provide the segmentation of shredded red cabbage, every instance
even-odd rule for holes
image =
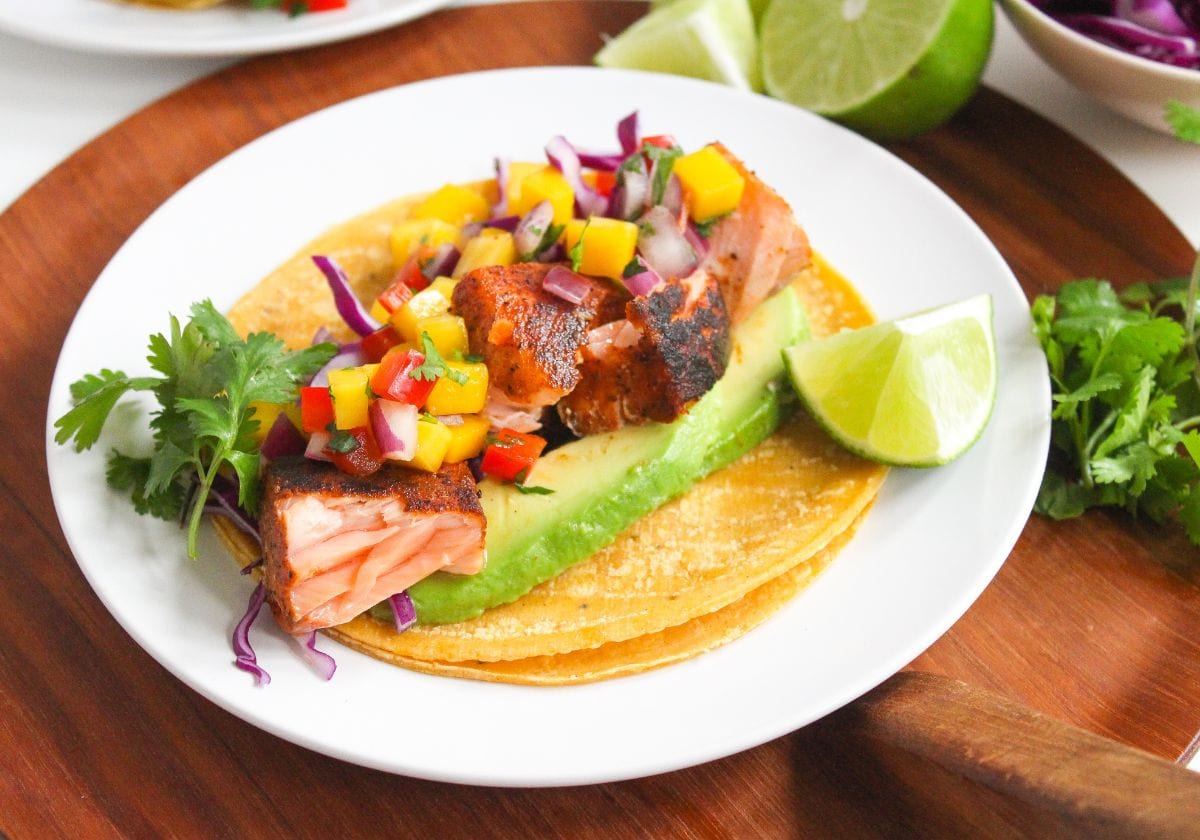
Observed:
[[[236,667],[253,675],[257,685],[268,685],[271,681],[270,674],[258,665],[256,656],[249,639],[249,629],[259,614],[265,602],[265,590],[261,581],[251,594],[246,612],[235,627],[232,639],[232,646],[236,656],[235,663]]]
[[[239,483],[219,475],[213,484],[206,502],[205,510],[208,514],[224,516],[240,530],[254,538],[261,546],[261,539],[255,518],[239,505]]]
[[[1029,0],[1032,4],[1063,24],[1083,35],[1132,55],[1183,68],[1200,70],[1200,0]]]
[[[381,325],[373,319],[351,289],[348,277],[334,261],[324,255],[313,255],[312,260],[325,276],[333,294],[338,313],[352,330],[361,336],[365,336],[379,329]]]
[[[402,632],[413,626],[417,620],[415,607],[406,590],[388,597],[388,602],[391,609],[397,632]]]
[[[331,680],[335,673],[337,668],[336,662],[332,656],[317,649],[316,644],[317,634],[314,629],[301,640],[301,636],[296,639],[301,642],[301,651],[310,664],[326,681]]]

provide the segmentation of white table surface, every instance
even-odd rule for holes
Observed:
[[[34,43],[0,33],[0,211],[11,203],[72,152],[139,109],[194,80],[232,63],[231,59],[169,59],[117,57],[80,53]],[[1121,118],[1082,96],[1050,70],[1024,44],[997,9],[996,38],[984,83],[1051,119],[1102,154],[1158,204],[1194,246],[1200,246],[1200,146],[1183,143]],[[1200,770],[1200,757],[1191,766]]]

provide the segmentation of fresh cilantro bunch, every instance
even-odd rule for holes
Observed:
[[[1196,288],[1200,278],[1200,260],[1191,280],[1136,285],[1119,294],[1105,281],[1081,280],[1065,285],[1056,296],[1039,296],[1032,307],[1035,332],[1047,356],[1054,393],[1051,453],[1035,509],[1056,519],[1072,518],[1095,506],[1117,506],[1160,522],[1177,517],[1193,542],[1200,544],[1200,380],[1195,334]]]
[[[131,391],[152,391],[160,406],[150,421],[155,447],[150,457],[133,457],[114,450],[107,459],[107,482],[115,489],[129,492],[137,513],[188,522],[188,557],[195,558],[199,523],[213,483],[222,470],[231,470],[238,478],[239,505],[253,514],[258,510],[260,454],[252,435],[260,423],[252,417],[251,402],[282,404],[296,399],[298,383],[307,381],[338,349],[329,342],[290,352],[280,339],[269,333],[254,333],[243,340],[209,300],[191,305],[191,318],[185,327],[172,315],[169,337],[159,334],[150,337],[148,362],[162,376],[134,377],[108,369],[84,377],[70,386],[74,407],[55,422],[57,443],[65,444],[73,439],[77,452],[94,446],[109,415],[120,399]]]

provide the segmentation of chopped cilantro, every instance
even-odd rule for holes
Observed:
[[[702,238],[707,239],[711,236],[713,226],[730,214],[724,214],[701,222],[692,221],[692,223],[697,232]]]
[[[554,493],[554,490],[543,486],[533,485],[527,485],[523,483],[515,483],[514,485],[520,494],[535,495],[549,495]]]
[[[676,160],[682,156],[682,150],[678,147],[665,148],[648,144],[643,150],[652,163],[651,204],[656,205],[661,204]]]
[[[517,262],[530,262],[549,249],[557,242],[565,228],[563,224],[551,224],[542,232],[532,226],[530,230],[536,234],[541,233],[538,243],[531,251],[518,255]]]
[[[432,423],[436,424],[440,422],[437,417],[428,412],[424,411],[419,414],[418,420],[419,422]]]
[[[581,268],[583,256],[584,238],[590,225],[590,217],[585,223],[580,233],[579,239],[574,246],[569,249],[568,255],[570,259],[573,271],[579,272]]]
[[[632,277],[644,271],[645,267],[639,257],[635,256],[625,267],[622,272],[622,278],[627,278]]]
[[[422,331],[421,337],[424,359],[422,364],[410,372],[410,377],[417,380],[432,381],[443,376],[460,385],[465,385],[469,379],[464,372],[455,370],[449,367],[427,332]]]
[[[345,430],[335,430],[326,446],[331,450],[343,454],[351,453],[359,447],[359,440],[351,433]]]

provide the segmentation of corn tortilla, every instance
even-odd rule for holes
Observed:
[[[511,604],[489,610],[478,618],[450,625],[417,626],[401,634],[366,615],[326,632],[348,645],[395,664],[432,673],[521,683],[552,684],[588,681],[643,670],[696,655],[741,635],[777,609],[828,563],[872,503],[887,469],[845,453],[806,417],[798,415],[756,449],[635,524],[605,549]],[[390,227],[407,217],[421,196],[394,201],[326,232],[269,275],[234,306],[229,318],[239,332],[272,331],[293,347],[306,346],[322,325],[344,341],[352,338],[337,314],[324,279],[309,257],[326,253],[345,269],[360,300],[370,301],[396,272],[388,245]],[[871,323],[871,312],[848,283],[819,258],[794,280],[817,335]],[[243,565],[257,558],[257,546],[223,519],[216,520],[219,534]]]

